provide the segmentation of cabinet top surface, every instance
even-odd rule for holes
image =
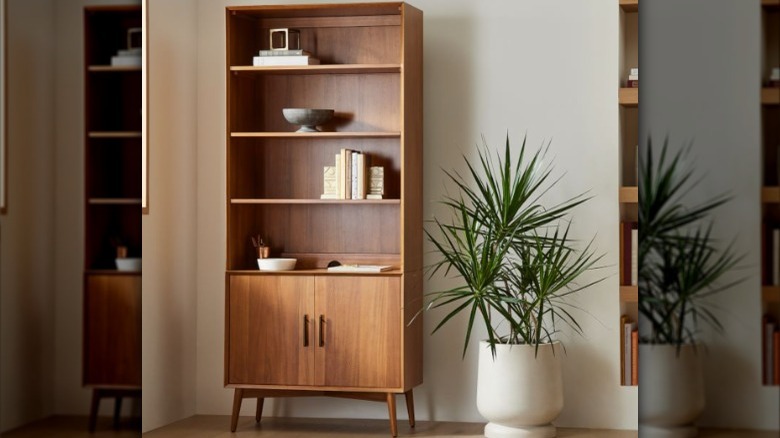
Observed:
[[[397,269],[380,272],[373,272],[369,273],[365,272],[328,272],[327,269],[305,269],[301,270],[281,271],[240,270],[228,270],[225,272],[229,275],[310,275],[333,276],[399,276],[403,274],[403,271]]]
[[[225,9],[232,15],[259,16],[265,18],[283,18],[329,16],[354,16],[377,15],[401,15],[404,7],[414,7],[404,2],[393,2],[389,3],[361,3],[337,4],[282,5],[242,6],[229,6]]]

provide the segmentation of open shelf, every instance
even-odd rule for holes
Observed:
[[[302,75],[325,74],[360,74],[383,73],[401,73],[401,64],[332,64],[330,65],[283,66],[231,66],[229,70],[235,74],[298,74]]]
[[[401,201],[398,199],[383,199],[379,200],[369,199],[357,199],[353,200],[333,199],[253,199],[239,198],[239,199],[230,199],[231,204],[301,204],[305,205],[324,204],[342,204],[349,205],[372,204],[400,205]]]
[[[635,186],[631,187],[620,187],[619,192],[619,203],[634,204],[638,203],[638,187]]]
[[[141,199],[129,198],[88,198],[88,204],[93,205],[141,205]]]
[[[618,95],[618,101],[620,105],[625,106],[637,106],[638,104],[639,98],[638,94],[639,90],[638,88],[632,88],[620,87]]]
[[[312,275],[345,276],[398,276],[404,273],[403,271],[398,269],[375,273],[357,272],[328,272],[327,269],[297,269],[289,271],[271,271],[249,270],[228,270],[226,271],[228,275]]]
[[[141,66],[122,66],[100,65],[91,65],[87,67],[89,72],[141,72]]]
[[[619,0],[619,5],[621,9],[625,12],[638,12],[638,0]]]
[[[87,133],[88,138],[93,138],[97,139],[102,138],[141,138],[143,132],[137,131],[91,131]]]
[[[307,138],[311,139],[326,138],[400,138],[400,132],[231,132],[230,136],[234,138],[283,138],[287,139],[294,138]]]
[[[121,271],[117,269],[88,269],[84,271],[85,275],[105,275],[124,276],[122,275],[131,276],[140,276],[142,273],[142,271]]]
[[[638,302],[638,286],[632,286],[620,285],[620,301],[624,303],[628,303],[629,302],[634,303]]]

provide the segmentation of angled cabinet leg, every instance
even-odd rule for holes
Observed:
[[[89,421],[89,431],[94,433],[96,426],[96,422],[100,399],[100,390],[96,389],[93,389],[92,396],[90,412]]]
[[[396,411],[396,407],[395,394],[391,393],[387,393],[387,401],[391,431],[393,437],[397,437],[397,428]]]
[[[234,394],[233,407],[231,419],[231,433],[236,431],[239,414],[241,407],[243,396],[243,389],[236,389]]]
[[[260,397],[257,398],[256,417],[256,422],[260,422],[261,420],[264,403],[264,398]]]
[[[113,417],[114,424],[114,428],[117,429],[119,428],[121,411],[122,403],[122,397],[116,397],[115,399],[114,410],[114,419]]]
[[[404,394],[405,396],[407,408],[408,413],[409,423],[412,428],[415,427],[414,403],[413,398],[413,390],[409,390]]]

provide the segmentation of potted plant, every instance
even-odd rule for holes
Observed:
[[[664,144],[656,162],[652,142],[648,140],[645,154],[640,161],[638,218],[640,223],[639,244],[639,325],[641,369],[639,376],[642,395],[640,410],[640,426],[643,436],[688,437],[697,434],[693,423],[702,411],[705,403],[700,356],[696,337],[701,323],[718,330],[723,328],[705,298],[737,284],[740,280],[722,284],[718,281],[742,259],[734,253],[732,245],[719,250],[712,234],[712,221],[708,216],[729,199],[724,195],[716,196],[697,204],[689,204],[682,199],[696,184],[692,170],[682,165],[688,147],[673,154],[668,151],[668,139]]]
[[[458,278],[460,284],[452,288],[427,294],[427,308],[451,307],[433,331],[435,332],[457,315],[468,314],[463,353],[465,358],[473,327],[481,322],[487,333],[487,339],[480,342],[477,398],[478,411],[490,421],[484,430],[487,437],[534,436],[556,436],[552,422],[563,408],[561,364],[562,347],[555,337],[560,325],[564,324],[581,334],[581,327],[567,308],[566,297],[600,281],[577,284],[576,280],[599,261],[590,242],[581,249],[569,235],[568,214],[589,198],[581,194],[559,204],[547,207],[541,203],[541,197],[559,180],[552,178],[552,166],[543,164],[550,144],[533,153],[527,152],[524,138],[517,160],[513,160],[508,135],[503,153],[492,154],[486,144],[479,148],[476,164],[464,157],[468,171],[465,175],[455,172],[445,172],[457,191],[443,200],[448,214],[446,219],[434,218],[426,229],[426,235],[440,257],[430,268],[430,277],[439,273]]]

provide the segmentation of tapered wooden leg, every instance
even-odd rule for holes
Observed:
[[[261,420],[264,403],[264,398],[260,397],[257,398],[256,418],[256,422],[260,422]]]
[[[397,430],[396,411],[395,394],[391,393],[387,393],[387,402],[392,436],[395,437],[397,436]]]
[[[90,412],[89,421],[89,431],[94,432],[96,425],[97,416],[100,398],[100,394],[98,389],[93,389],[92,396]]]
[[[234,397],[232,414],[231,419],[231,433],[236,431],[239,414],[243,397],[243,389],[236,389],[234,393]]]
[[[121,410],[122,402],[122,397],[116,397],[115,399],[114,410],[114,428],[117,429],[119,428],[119,422]]]
[[[414,404],[413,397],[413,390],[408,390],[405,394],[406,403],[407,407],[409,422],[411,427],[414,428],[415,426]]]

